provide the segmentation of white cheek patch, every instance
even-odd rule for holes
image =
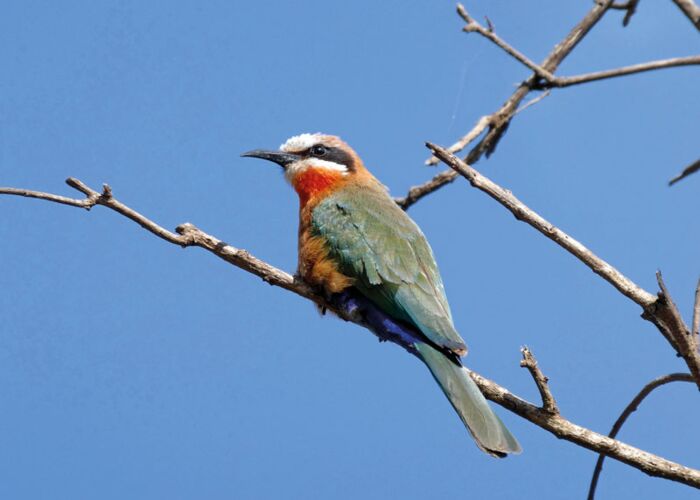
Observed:
[[[348,168],[344,165],[329,161],[314,158],[312,159],[307,159],[295,162],[288,166],[285,171],[285,176],[290,183],[298,175],[310,168],[318,169],[322,169],[339,172],[343,175],[348,175]]]
[[[297,152],[306,150],[319,142],[323,134],[317,133],[315,134],[305,133],[289,138],[286,142],[280,146],[280,150],[287,152]]]

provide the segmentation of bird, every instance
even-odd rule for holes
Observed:
[[[492,456],[501,458],[522,451],[519,443],[492,409],[460,359],[467,354],[466,344],[455,327],[442,280],[432,250],[420,228],[392,199],[387,189],[365,166],[358,154],[339,137],[320,133],[304,133],[290,138],[276,150],[255,149],[240,156],[269,160],[282,167],[286,179],[299,195],[298,255],[298,276],[327,297],[354,296],[371,305],[374,318],[378,314],[389,321],[400,334],[400,343],[424,362],[481,450]]]

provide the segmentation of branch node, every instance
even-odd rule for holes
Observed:
[[[193,224],[189,223],[185,223],[178,225],[175,229],[176,233],[183,237],[179,243],[182,248],[186,248],[187,246],[196,245],[197,243],[197,235],[199,231]]]

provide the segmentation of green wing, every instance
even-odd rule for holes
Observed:
[[[395,203],[381,186],[372,187],[354,186],[342,189],[325,199],[312,212],[312,231],[327,241],[333,258],[338,261],[342,272],[356,280],[355,285],[360,291],[388,314],[414,325],[435,344],[457,352],[464,352],[466,348],[464,342],[453,326],[451,314],[440,275],[431,250],[424,236],[418,227]]]

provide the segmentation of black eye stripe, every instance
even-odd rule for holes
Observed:
[[[333,162],[347,167],[349,171],[354,171],[354,160],[352,156],[341,148],[333,147],[326,147],[326,152],[321,156],[313,154],[313,147],[306,153],[310,157],[318,157],[324,160]]]

